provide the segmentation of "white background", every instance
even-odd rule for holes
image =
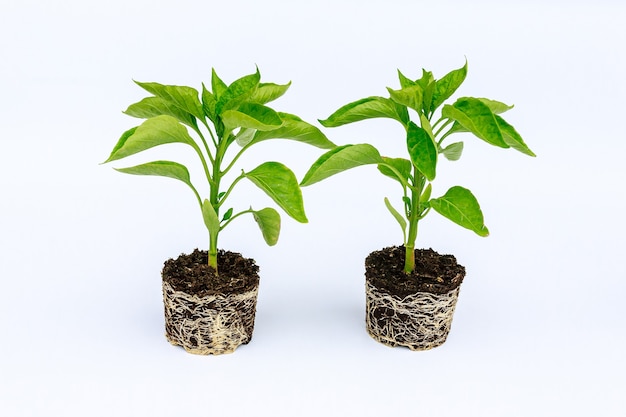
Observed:
[[[622,1],[489,2],[413,1],[158,1],[6,1],[0,7],[0,331],[0,413],[4,416],[136,416],[208,415],[339,416],[419,415],[428,416],[626,416],[626,411],[624,216],[626,205],[624,153],[626,6]],[[516,105],[506,116],[539,157],[533,159],[511,150],[495,149],[469,136],[461,162],[441,161],[434,196],[457,184],[470,188],[480,200],[491,235],[485,240],[432,213],[421,225],[417,245],[456,255],[467,271],[450,336],[444,345],[427,353],[388,348],[373,341],[364,331],[364,259],[370,251],[401,243],[400,231],[383,206],[383,197],[398,198],[396,185],[367,166],[303,190],[310,224],[301,225],[284,216],[280,244],[267,248],[251,218],[244,218],[223,233],[220,246],[256,259],[261,269],[261,285],[254,339],[230,356],[193,356],[169,345],[164,338],[160,272],[164,260],[206,245],[208,238],[192,193],[173,180],[126,176],[101,163],[122,133],[139,122],[120,112],[146,95],[132,80],[201,86],[214,66],[227,83],[260,67],[263,82],[293,82],[289,92],[272,106],[314,122],[348,102],[370,95],[386,95],[385,86],[397,87],[396,68],[417,79],[424,67],[440,77],[469,59],[469,76],[457,94],[492,98]],[[336,144],[371,142],[391,156],[403,156],[402,131],[392,121],[376,120],[325,131]],[[241,165],[249,170],[256,161],[271,159],[289,164],[300,178],[322,151],[297,143],[278,141],[259,146]],[[271,202],[259,191],[243,187],[232,203],[261,207]],[[190,156],[174,146],[151,154]]]

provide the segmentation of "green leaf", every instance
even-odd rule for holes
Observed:
[[[403,234],[403,241],[406,242],[406,233],[407,223],[403,216],[392,206],[388,199],[388,198],[385,197],[384,201],[387,208],[396,220],[400,226],[402,230]]]
[[[233,212],[233,208],[229,208],[225,213],[223,216],[222,221],[226,221],[230,219],[232,216]]]
[[[429,85],[435,84],[435,80],[432,72],[422,69],[422,77],[414,82],[416,84],[420,86],[421,86],[423,90],[427,89]]]
[[[452,126],[446,134],[446,136],[455,133],[469,132],[469,130],[463,127],[459,122],[455,121],[454,122]]]
[[[225,111],[238,108],[240,104],[249,99],[254,93],[260,81],[260,73],[257,67],[257,71],[253,74],[242,77],[232,83],[219,97],[216,106],[216,113],[220,115]]]
[[[413,109],[418,112],[421,112],[422,108],[423,98],[424,93],[422,87],[418,85],[414,85],[412,86],[403,88],[400,90],[394,90],[388,87],[387,89],[390,94],[392,100],[399,104]]]
[[[433,112],[458,89],[465,79],[467,74],[467,60],[464,66],[450,72],[436,82],[435,91],[434,89],[430,111]]]
[[[434,180],[436,175],[437,153],[437,148],[427,131],[412,122],[410,122],[407,134],[407,146],[412,162],[421,173],[430,181]]]
[[[399,182],[404,185],[407,181],[411,174],[411,170],[412,166],[410,161],[402,158],[396,158],[382,157],[384,163],[378,165],[378,169],[382,174],[387,176]],[[400,174],[401,178],[398,177],[398,174],[388,167],[391,166]]]
[[[522,138],[512,125],[508,124],[501,116],[496,115],[496,119],[499,126],[502,132],[504,141],[511,147],[527,155],[534,157],[536,156],[532,150],[526,145]]]
[[[454,186],[448,190],[444,196],[430,200],[430,205],[434,210],[455,223],[463,227],[473,231],[480,236],[488,236],[489,232],[484,223],[483,215],[477,200],[469,190],[459,186]]]
[[[239,131],[235,137],[236,141],[239,146],[243,147],[250,143],[254,138],[255,134],[257,131],[255,129],[243,128],[239,130]]]
[[[217,115],[215,110],[217,102],[215,96],[211,92],[207,90],[203,82],[202,87],[202,104],[204,113],[209,119],[215,123],[217,119],[216,118]]]
[[[415,85],[416,83],[408,78],[402,74],[400,70],[399,69],[397,70],[398,74],[399,80],[401,87],[402,88],[406,88]]]
[[[389,118],[397,120],[406,125],[409,120],[407,109],[390,99],[375,96],[362,99],[348,104],[340,108],[325,120],[320,120],[321,124],[326,127],[335,127],[362,120],[374,118]]]
[[[426,187],[423,192],[420,196],[419,199],[419,201],[421,204],[426,203],[430,200],[432,189],[432,185],[430,182]]]
[[[269,102],[273,101],[285,94],[292,82],[288,82],[290,83],[284,85],[280,85],[272,83],[260,83],[255,91],[252,95],[249,100],[260,104],[265,104]]]
[[[255,143],[270,139],[289,139],[305,143],[323,149],[333,149],[336,145],[332,142],[316,127],[306,122],[294,115],[286,113],[278,113],[284,124],[280,128],[268,131],[257,131],[253,140]]]
[[[463,149],[464,145],[463,142],[457,142],[449,145],[445,148],[441,150],[441,152],[448,160],[453,161],[459,160],[462,154]]]
[[[204,119],[204,112],[198,96],[198,91],[193,88],[185,86],[164,85],[157,83],[145,83],[135,81],[138,85],[150,93],[167,101],[199,119]]]
[[[197,146],[193,140],[189,135],[186,128],[182,125],[173,117],[164,115],[151,118],[147,120],[139,126],[124,133],[115,146],[110,156],[105,162],[108,162],[120,159],[159,145],[170,143],[182,143],[187,144],[193,147]]]
[[[197,129],[197,125],[196,118],[191,114],[181,109],[170,102],[159,97],[147,97],[140,101],[129,106],[124,113],[130,116],[144,119],[148,119],[154,117],[164,115],[172,116],[181,122],[194,129]]]
[[[253,129],[264,131],[277,129],[283,124],[282,120],[276,112],[270,108],[257,103],[243,103],[239,105],[237,110],[225,110],[221,115],[222,120],[227,131],[231,131],[237,127]]]
[[[135,133],[138,128],[138,126],[136,126],[124,132],[114,147],[108,159],[102,163],[106,163],[113,160],[114,155],[124,146],[129,137],[131,137]],[[118,159],[120,158],[115,158]]]
[[[215,70],[216,69],[212,69],[212,77],[211,82],[212,92],[216,100],[218,100],[224,93],[227,89],[227,85],[223,82],[217,74]]]
[[[496,114],[500,114],[505,112],[513,108],[515,106],[511,105],[508,105],[504,103],[497,101],[489,99],[483,98],[478,98],[481,102],[488,106],[493,113]]]
[[[280,232],[281,221],[279,213],[272,208],[265,208],[258,211],[254,211],[253,214],[255,220],[259,226],[265,241],[270,247],[276,244],[278,240]]]
[[[205,199],[202,205],[202,209],[203,219],[206,226],[211,236],[215,236],[219,232],[220,228],[220,222],[218,218],[217,214],[215,210],[211,204],[208,199]]]
[[[308,222],[304,210],[302,195],[297,179],[292,171],[283,164],[276,162],[267,162],[262,164],[253,170],[244,175],[261,189],[277,203],[286,213],[297,221],[303,223]]]
[[[436,82],[431,72],[423,71],[423,75],[422,79],[418,81],[424,91],[423,100],[422,112],[420,112],[420,116],[428,115],[430,117],[431,110],[432,106],[432,102],[436,87]]]
[[[421,111],[419,115],[421,127],[428,133],[431,138],[435,141],[434,136],[430,122],[427,117]]]
[[[510,146],[504,141],[502,133],[494,114],[487,105],[478,99],[469,97],[459,98],[453,105],[444,105],[442,112],[442,116],[457,121],[461,126],[474,134],[474,135],[490,144],[504,148],[508,148]]]
[[[190,180],[189,170],[183,165],[175,162],[167,161],[154,161],[148,163],[126,168],[115,168],[117,171],[129,174],[138,175],[160,176],[167,177],[179,180],[183,182],[195,190]]]
[[[355,167],[371,164],[379,164],[384,162],[378,151],[372,146],[368,144],[359,144],[355,145],[346,145],[337,147],[327,152],[318,158],[305,175],[300,186],[307,186],[313,184],[331,176]]]

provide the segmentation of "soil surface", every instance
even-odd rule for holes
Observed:
[[[367,281],[379,289],[402,298],[417,292],[428,292],[436,294],[444,294],[458,287],[461,283],[465,275],[465,268],[457,263],[456,258],[452,255],[441,255],[431,249],[415,249],[415,270],[410,274],[404,274],[405,246],[394,246],[373,252],[367,257],[365,263]]]
[[[181,254],[177,259],[170,259],[165,262],[162,274],[163,280],[168,283],[177,291],[183,291],[189,294],[196,295],[200,297],[210,295],[225,294],[237,294],[253,290],[259,283],[258,267],[253,259],[244,258],[241,254],[222,250],[218,250],[218,266],[219,274],[216,274],[214,269],[208,266],[208,252],[196,249],[190,254]]]

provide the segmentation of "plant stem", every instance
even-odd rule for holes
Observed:
[[[218,145],[216,148],[216,154],[212,166],[213,170],[212,175],[212,182],[210,182],[210,193],[209,200],[219,220],[219,210],[220,206],[219,197],[221,177],[222,177],[220,170],[226,147],[224,138],[218,137]],[[218,271],[217,256],[217,252],[218,238],[220,230],[210,231],[209,236],[210,235],[208,259],[208,265],[214,268],[216,275]]]
[[[418,223],[421,218],[421,208],[420,199],[425,182],[425,178],[418,169],[414,167],[415,186],[411,188],[411,204],[409,216],[409,230],[408,237],[405,243],[405,259],[404,272],[408,274],[412,273],[415,267],[415,257],[414,253],[415,249],[415,243],[418,231]]]
[[[208,265],[214,269],[217,276],[218,271],[217,256],[217,245],[218,231],[210,234],[209,250],[208,257]]]

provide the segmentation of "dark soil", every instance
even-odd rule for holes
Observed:
[[[367,257],[365,263],[367,281],[378,289],[402,298],[417,292],[428,292],[436,294],[444,294],[458,287],[461,283],[465,275],[465,268],[457,263],[456,258],[452,255],[441,255],[431,249],[415,249],[415,270],[410,274],[404,274],[405,246],[394,246],[373,252]]]
[[[162,274],[163,280],[171,285],[174,290],[181,291],[201,297],[210,295],[225,294],[238,294],[252,290],[259,285],[258,267],[253,259],[244,258],[241,254],[222,250],[218,250],[218,266],[219,274],[216,274],[214,269],[208,266],[208,252],[196,249],[190,254],[181,254],[177,259],[170,259],[165,262]]]

